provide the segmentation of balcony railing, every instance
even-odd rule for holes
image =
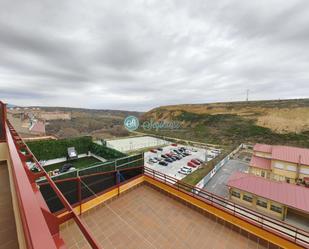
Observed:
[[[258,227],[268,231],[294,243],[302,247],[309,248],[309,232],[305,231],[301,229],[281,221],[244,207],[236,204],[233,202],[209,192],[191,185],[182,182],[174,178],[149,168],[145,167],[144,170],[144,174],[154,179],[164,183],[176,189],[190,194],[190,195],[203,201],[230,214],[243,220]]]
[[[6,123],[6,135],[9,152],[9,156],[11,160],[11,166],[14,184],[18,202],[18,208],[20,213],[24,235],[26,242],[27,249],[48,249],[65,248],[65,245],[59,235],[59,225],[68,220],[73,218],[75,222],[91,247],[95,249],[99,249],[100,247],[79,217],[74,211],[72,207],[58,188],[31,152],[27,146],[15,130],[8,120]],[[44,177],[64,206],[68,212],[68,214],[60,220],[60,219],[50,212],[35,182],[39,177]],[[32,161],[40,172],[37,173],[32,172],[27,165],[26,161]]]

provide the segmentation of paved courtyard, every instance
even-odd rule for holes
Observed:
[[[87,224],[98,243],[105,249],[115,248],[120,249],[139,249],[155,248],[182,249],[195,248],[199,249],[203,248],[212,249],[231,249],[268,248],[258,244],[258,239],[246,233],[241,233],[239,229],[233,229],[208,217],[146,185],[143,185],[109,202],[100,206],[81,216],[82,220]],[[61,228],[61,234],[70,249],[90,248],[78,231],[75,224],[71,222]]]
[[[107,146],[115,149],[119,151],[124,152],[132,151],[150,147],[161,146],[166,145],[171,143],[168,141],[153,137],[149,136],[142,136],[140,137],[135,137],[119,139],[107,140]]]
[[[248,170],[249,165],[246,163],[242,161],[236,160],[229,160],[213,177],[207,184],[204,188],[208,191],[223,197],[228,197],[228,189],[226,185],[226,184],[230,176],[235,172],[240,171],[244,172]]]

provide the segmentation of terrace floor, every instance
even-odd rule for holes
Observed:
[[[264,246],[260,245],[258,238],[247,233],[243,233],[237,228],[232,229],[230,225],[228,226],[209,217],[158,191],[147,185],[142,185],[120,196],[113,200],[99,206],[82,215],[81,218],[86,223],[94,237],[104,249],[113,248],[137,249],[138,248],[172,248],[183,249],[187,248],[228,249],[233,249],[268,248],[268,245]],[[61,234],[70,249],[90,248],[81,235],[74,222],[70,222],[61,226]]]
[[[0,248],[7,249],[15,249],[19,248],[18,243],[16,229],[15,221],[12,202],[10,185],[8,167],[6,163],[0,162]]]

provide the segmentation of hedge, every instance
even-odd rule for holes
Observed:
[[[118,158],[127,156],[127,155],[114,149],[106,147],[106,146],[99,145],[95,143],[92,143],[90,147],[90,151],[94,154],[98,156],[100,156],[107,160],[117,159]]]
[[[87,153],[88,153],[92,143],[92,139],[89,135],[84,137],[72,138],[68,139],[50,140],[35,141],[31,142],[27,142],[27,144],[31,151],[36,157],[39,160],[48,160],[57,158],[66,157],[67,155],[67,148],[70,147],[75,147],[75,150],[76,148],[78,154]]]

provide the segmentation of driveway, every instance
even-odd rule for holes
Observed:
[[[248,170],[248,164],[242,161],[236,160],[229,160],[213,177],[207,184],[204,188],[206,190],[220,196],[228,198],[228,189],[226,185],[227,182],[230,176],[235,172],[240,171],[244,172]]]

